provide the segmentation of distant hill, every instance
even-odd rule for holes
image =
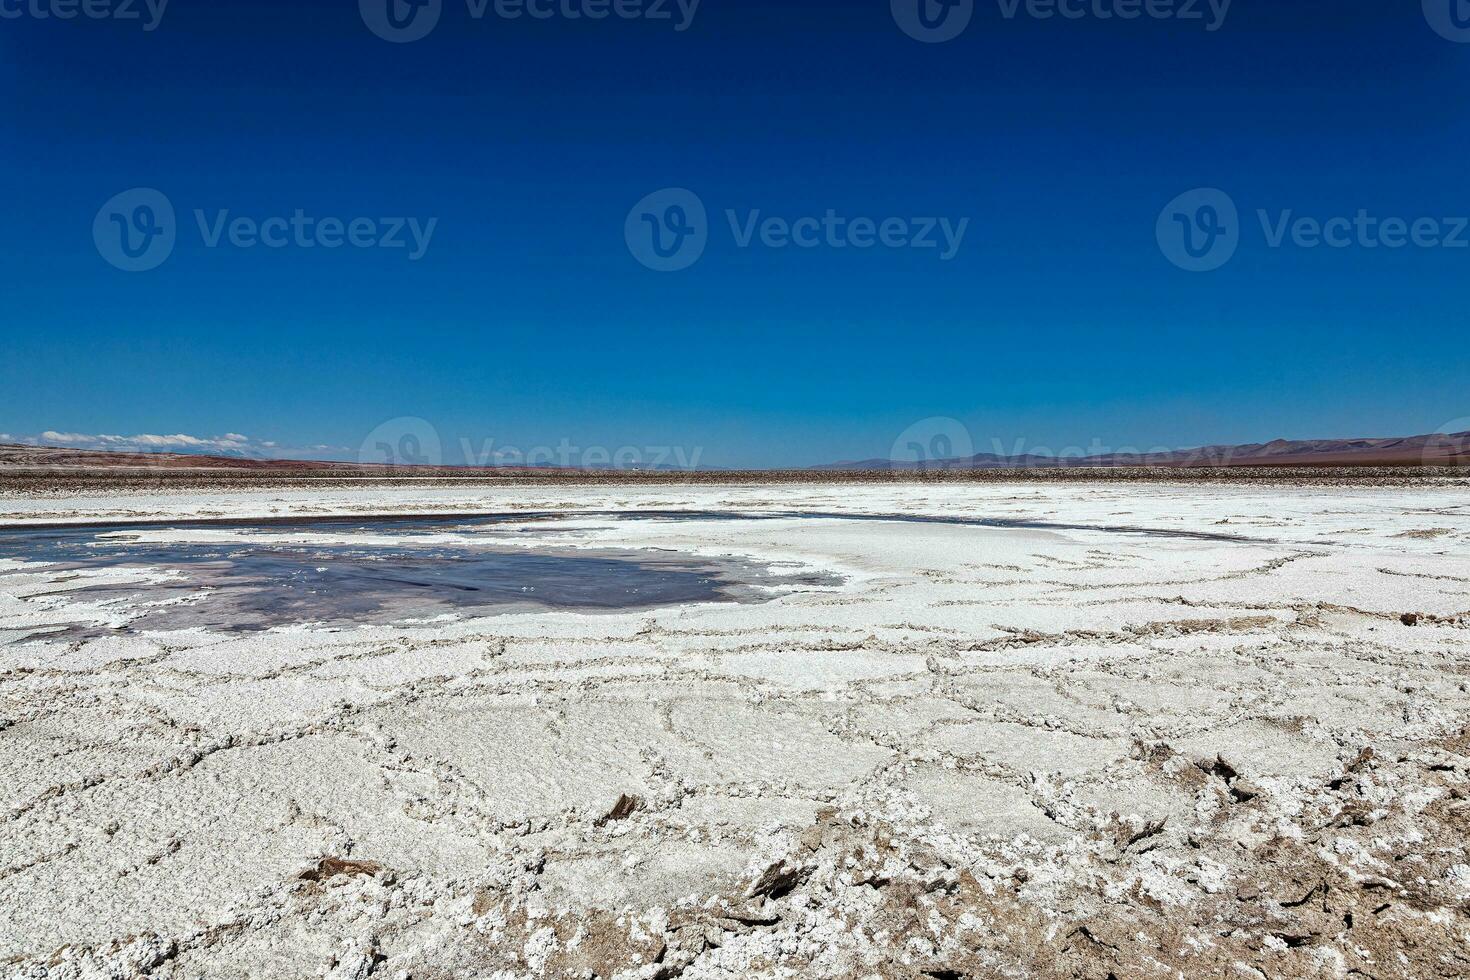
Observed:
[[[576,471],[566,467],[513,465],[482,467],[462,466],[402,465],[311,460],[271,459],[243,455],[196,452],[129,452],[0,443],[0,476],[21,471],[59,471],[111,472],[135,474],[146,471],[165,471],[169,473],[197,473],[361,477],[403,476],[426,477],[458,477],[534,475]]]
[[[1470,432],[1392,438],[1333,440],[1277,440],[1267,443],[1227,446],[1212,446],[1161,453],[1120,454],[1114,453],[1083,457],[1058,457],[1027,454],[1012,456],[984,453],[970,457],[917,463],[877,459],[826,464],[812,468],[818,470],[1019,469],[1053,467],[1181,467],[1268,466],[1281,467],[1348,466],[1470,466]]]
[[[976,470],[1071,468],[1173,467],[1188,468],[1252,467],[1373,467],[1470,466],[1470,432],[1397,438],[1334,440],[1277,440],[1267,443],[1232,446],[1213,446],[1162,453],[1132,454],[1113,453],[1086,457],[1057,457],[1028,454],[1013,456],[985,453],[966,458],[933,461],[923,464],[876,459],[810,466],[806,471],[837,472]],[[282,474],[363,477],[393,475],[475,477],[570,473],[576,470],[547,466],[460,467],[450,466],[417,466],[254,458],[211,454],[114,452],[28,445],[0,444],[0,476],[25,470],[134,472],[152,470],[222,473]]]

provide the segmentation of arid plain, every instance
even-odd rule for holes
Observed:
[[[1470,483],[1449,479],[1413,481],[715,482],[632,485],[271,485],[176,492],[12,488],[0,500],[0,971],[18,977],[1026,977],[1453,977],[1470,969]],[[438,605],[432,588],[385,589],[384,555],[408,570],[490,556],[541,577],[532,592]],[[337,616],[313,573],[353,582],[363,603]],[[234,589],[244,555],[270,558],[250,589]],[[251,629],[222,628],[219,610],[249,609]]]

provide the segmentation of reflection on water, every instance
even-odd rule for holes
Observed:
[[[341,519],[290,523],[293,536],[262,530],[261,524],[209,525],[213,531],[244,532],[227,542],[141,540],[123,527],[0,531],[0,558],[49,562],[49,574],[126,568],[175,570],[180,574],[169,581],[73,588],[64,595],[75,601],[138,613],[123,629],[129,631],[202,627],[222,631],[254,631],[297,622],[332,626],[396,622],[454,613],[470,615],[551,609],[620,610],[717,601],[752,601],[767,595],[755,586],[832,584],[828,577],[780,575],[753,563],[648,552],[574,552],[495,547],[493,541],[443,544],[422,538],[424,531],[468,533],[505,520],[456,518],[348,522]],[[81,622],[64,632],[71,637],[107,634],[114,630]],[[301,531],[333,534],[331,544],[301,544]],[[353,536],[394,539],[353,544]]]

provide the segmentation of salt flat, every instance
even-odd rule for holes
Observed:
[[[167,567],[71,571],[13,556],[0,562],[0,961],[19,977],[436,977],[1465,976],[1470,958],[1470,499],[1463,484],[1402,488],[1171,484],[717,485],[266,489],[180,495],[0,496],[0,524],[387,515],[535,514],[536,520],[424,530],[439,545],[687,556],[748,563],[807,581],[774,581],[745,600],[605,611],[530,609],[485,616],[444,615],[350,627],[296,623],[248,633],[130,627],[145,609],[83,588],[178,581]],[[249,542],[267,534],[314,546],[374,537],[307,526],[137,527],[129,536],[152,542]]]

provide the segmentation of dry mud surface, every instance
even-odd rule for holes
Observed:
[[[0,523],[266,518],[322,515],[522,513],[538,519],[494,532],[503,547],[642,550],[764,563],[826,583],[773,588],[763,602],[695,604],[617,612],[531,611],[328,629],[301,623],[248,634],[126,628],[143,611],[77,590],[170,574],[150,568],[77,573],[17,559],[0,561],[0,974],[21,977],[457,978],[478,977],[1458,977],[1470,974],[1470,504],[1464,485],[1389,488],[1038,484],[278,489],[155,495],[0,496]],[[91,638],[21,638],[80,621],[112,627]],[[270,533],[149,527],[156,536]],[[677,522],[646,513],[674,509],[711,515]],[[922,514],[924,523],[861,518]]]

